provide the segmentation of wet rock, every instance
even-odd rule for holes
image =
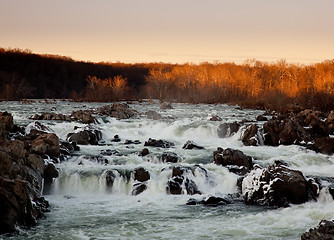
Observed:
[[[53,179],[58,177],[59,176],[59,172],[58,171],[53,163],[48,163],[45,165],[44,174],[44,187],[43,194],[46,195],[51,193],[51,188],[53,181]]]
[[[126,145],[135,144],[140,144],[142,143],[138,140],[133,140],[135,141],[131,140],[125,140],[124,144]]]
[[[124,103],[114,103],[114,104],[101,107],[97,110],[97,113],[101,115],[104,115],[112,117],[119,119],[127,119],[138,116],[138,112],[136,110],[132,109],[130,109],[129,105],[128,105]]]
[[[164,102],[164,104],[163,102],[160,106],[160,109],[173,109],[172,105],[171,104],[171,103]]]
[[[242,142],[247,146],[259,146],[260,144],[260,137],[258,134],[259,128],[257,125],[253,124],[249,126],[248,126],[244,132],[241,138]]]
[[[75,142],[80,145],[90,145],[88,144],[94,145],[98,145],[98,141],[102,139],[102,133],[100,130],[92,129],[87,129],[74,133],[69,133],[67,136],[68,141],[71,142]]]
[[[189,199],[187,203],[185,204],[190,205],[199,205],[214,206],[218,206],[230,204],[234,203],[234,201],[231,196],[227,195],[225,195],[221,197],[215,196],[209,196],[201,200],[197,200],[193,198]]]
[[[149,154],[149,150],[146,148],[142,149],[143,150],[139,153],[140,154],[138,155],[143,157]]]
[[[134,172],[134,180],[141,182],[144,182],[149,180],[150,179],[150,175],[148,171],[142,167],[137,167],[139,168],[134,169],[133,174]]]
[[[81,110],[77,110],[79,111],[74,111],[71,113],[71,117],[78,121],[82,122],[83,123],[88,124],[95,123],[96,120],[95,119],[89,112]]]
[[[61,139],[60,144],[60,152],[65,155],[69,155],[74,151],[79,151],[80,149],[77,145],[77,144],[78,143],[74,142],[63,141]]]
[[[48,134],[43,134],[39,136],[34,140],[32,141],[31,146],[31,152],[40,155],[46,154],[51,157],[56,157],[56,158],[60,156],[60,148],[59,139],[56,134],[52,133],[46,133]]]
[[[262,115],[260,115],[256,117],[256,120],[259,121],[268,121],[268,118]]]
[[[91,162],[93,162],[106,165],[109,164],[108,158],[107,160],[105,157],[104,157],[100,155],[95,155],[97,156],[83,156],[83,158]],[[82,161],[80,165],[83,164]]]
[[[106,149],[108,150],[102,150],[101,149],[100,154],[106,156],[118,155],[119,153],[117,150],[113,149],[114,150],[110,149]]]
[[[315,151],[321,153],[330,155],[334,153],[334,138],[330,137],[321,137],[315,139],[313,144],[310,148]]]
[[[144,183],[135,183],[133,187],[132,193],[130,194],[134,195],[134,196],[139,194],[143,192],[147,189],[147,185]]]
[[[149,138],[149,140],[145,142],[144,146],[158,147],[163,148],[169,148],[174,146],[174,143],[163,140],[158,140]]]
[[[106,183],[107,191],[111,192],[112,190],[112,189],[116,176],[115,170],[107,170],[105,174]]]
[[[231,136],[239,130],[240,126],[237,122],[232,122],[234,123],[223,123],[218,126],[217,133],[220,138],[230,137]]]
[[[222,118],[216,115],[212,115],[209,119],[209,121],[222,121]]]
[[[332,220],[330,221],[326,220],[322,220],[316,228],[311,229],[307,232],[303,234],[302,233],[301,240],[333,240],[334,238],[334,221]]]
[[[11,131],[14,126],[13,119],[12,115],[10,113],[6,112],[0,112],[0,137],[8,137],[9,132]]]
[[[177,166],[172,168],[172,177],[168,180],[167,187],[167,192],[170,194],[176,195],[185,193],[189,195],[200,194],[201,194],[196,184],[191,178],[195,177],[193,171],[195,170],[188,167],[181,166]],[[205,171],[204,169],[198,166],[195,166],[196,169],[200,171]]]
[[[204,149],[204,147],[202,146],[197,145],[195,142],[188,140],[183,146],[182,148],[185,149]]]
[[[245,155],[242,151],[229,148],[228,148],[224,150],[221,148],[217,148],[217,151],[214,151],[213,156],[214,163],[218,165],[226,166],[233,165],[241,167],[245,167],[249,171],[252,167],[252,158],[249,156]]]
[[[70,121],[72,120],[70,116],[67,116],[63,114],[59,114],[51,112],[52,113],[50,113],[45,112],[40,115],[36,114],[33,116],[29,117],[29,119],[36,120],[53,120],[66,121]]]
[[[27,126],[26,131],[29,132],[29,135],[35,138],[40,135],[44,134],[45,133],[52,133],[53,131],[48,127],[44,125],[39,122],[35,121]]]
[[[24,143],[23,142],[18,140],[15,140],[11,142],[9,147],[11,154],[11,156],[15,159],[24,159],[27,153],[27,152],[24,147]]]
[[[148,119],[159,120],[163,117],[158,113],[154,111],[150,110],[151,111],[146,112],[146,115]]]
[[[162,158],[162,162],[175,163],[177,163],[179,159],[179,158],[177,154],[173,152],[164,152],[161,157]]]
[[[119,135],[115,135],[113,139],[110,141],[115,142],[120,142],[121,140],[119,137]]]
[[[302,172],[288,168],[287,166],[280,164],[275,164],[266,168],[262,169],[259,167],[254,168],[243,180],[242,185],[242,194],[246,204],[262,205],[283,207],[287,207],[290,203],[297,204],[303,203],[313,198],[318,193],[312,192],[308,181],[305,178]]]

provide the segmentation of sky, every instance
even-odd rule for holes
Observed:
[[[0,48],[13,48],[28,49],[35,53],[67,56],[77,60],[96,62],[124,62],[128,63],[143,62],[193,63],[208,62],[230,62],[241,63],[248,59],[256,59],[262,61],[271,62],[284,59],[292,63],[309,64],[334,59],[334,0],[167,0],[31,0],[0,0]]]

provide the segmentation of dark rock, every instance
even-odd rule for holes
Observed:
[[[135,196],[136,195],[140,194],[141,193],[147,189],[147,185],[144,183],[136,183],[135,185],[134,183],[133,189],[131,194]]]
[[[83,123],[88,124],[95,123],[95,118],[93,117],[92,116],[89,112],[81,110],[77,110],[79,111],[74,111],[71,113],[71,117]]]
[[[83,156],[83,158],[89,161],[97,163],[106,165],[109,164],[108,158],[107,160],[105,157],[104,157],[100,155],[95,155],[97,156]]]
[[[287,207],[291,203],[296,204],[300,204],[314,198],[317,193],[312,192],[309,182],[305,178],[302,172],[291,169],[281,164],[275,164],[264,169],[257,167],[247,176],[243,179],[242,188],[242,194],[246,204],[265,205],[270,206]]]
[[[138,155],[143,157],[149,154],[149,150],[146,148],[142,149],[143,150],[139,153],[140,154]]]
[[[185,149],[204,149],[204,147],[202,146],[197,145],[195,142],[188,140],[183,146],[182,148]]]
[[[74,133],[69,133],[67,137],[68,141],[71,142],[76,142],[77,144],[86,145],[90,144],[93,145],[98,145],[98,141],[102,139],[102,135],[101,131],[94,129],[87,129]]]
[[[115,142],[120,142],[121,140],[119,137],[119,135],[115,135],[113,139],[110,141]]]
[[[106,150],[102,150],[101,149],[100,154],[106,156],[110,156],[119,154],[119,152],[117,150],[113,149],[114,150],[108,149]]]
[[[14,127],[13,118],[11,114],[7,112],[0,112],[0,137],[8,137],[8,134],[12,129]]]
[[[311,147],[311,149],[317,152],[324,153],[322,154],[327,154],[329,155],[334,153],[334,138],[328,137],[320,137],[315,139],[313,144]]]
[[[163,140],[158,140],[149,138],[149,140],[145,142],[144,146],[158,147],[165,148],[169,148],[174,146],[174,143]]]
[[[173,152],[164,152],[161,157],[162,158],[162,162],[165,162],[174,163],[178,162],[179,158],[177,154]]]
[[[222,117],[221,119],[220,117],[216,115],[212,115],[209,119],[209,121],[222,121]]]
[[[46,195],[51,193],[51,188],[53,181],[53,179],[58,177],[59,176],[59,172],[58,171],[53,163],[48,163],[45,165],[44,174],[44,185],[43,194]]]
[[[334,134],[334,110],[332,110],[328,116],[326,120],[326,122],[328,126],[328,130],[330,134]]]
[[[133,140],[135,141],[129,140],[125,140],[124,144],[126,145],[133,144],[140,144],[142,143],[138,140]]]
[[[116,177],[115,172],[115,170],[107,170],[105,174],[106,183],[107,191],[110,192],[112,191],[112,188]]]
[[[138,116],[138,112],[136,110],[132,109],[130,109],[129,105],[128,105],[124,103],[114,103],[114,104],[101,107],[97,110],[97,113],[101,115],[104,115],[112,117],[119,119],[127,119]]]
[[[256,117],[256,120],[259,121],[268,121],[268,118],[262,115],[260,115]]]
[[[172,103],[167,103],[165,102],[160,105],[160,109],[173,109],[172,105],[170,104]]]
[[[235,165],[241,167],[245,167],[249,171],[252,167],[252,159],[251,157],[246,155],[241,151],[228,148],[224,150],[221,148],[217,148],[217,151],[214,151],[213,156],[214,163],[218,165],[226,166],[231,165]]]
[[[316,228],[311,229],[307,232],[303,234],[302,233],[301,240],[333,240],[334,238],[334,221],[332,220],[330,221],[326,220],[322,220]]]
[[[133,174],[134,172],[134,180],[141,182],[144,182],[149,180],[150,179],[150,175],[148,171],[142,167],[137,167],[139,168],[134,169]]]
[[[209,196],[201,200],[197,200],[192,198],[188,200],[187,205],[198,205],[200,204],[208,206],[219,206],[229,204],[235,203],[234,202],[230,195],[226,195],[222,197],[213,196]]]
[[[150,110],[151,111],[146,112],[146,115],[148,119],[159,120],[163,117],[158,113],[154,111]]]
[[[223,123],[218,126],[217,132],[219,137],[222,138],[229,137],[231,136],[239,130],[240,126],[237,122],[232,122],[234,123]]]
[[[50,156],[51,157],[59,157],[60,155],[60,148],[59,139],[56,134],[52,133],[46,133],[48,134],[43,134],[39,136],[34,140],[32,141],[31,146],[31,152],[40,155],[46,154]]]
[[[195,170],[188,167],[181,166],[177,166],[172,168],[172,177],[168,180],[167,185],[167,193],[177,195],[185,192],[189,195],[200,194],[202,193],[198,190],[196,183],[191,179],[189,179],[194,177],[194,173],[192,172]],[[204,169],[197,165],[194,167],[200,171],[205,171]]]
[[[249,126],[248,126],[241,137],[242,142],[247,146],[256,146],[260,145],[260,137],[258,134],[259,128],[257,125],[253,124]]]

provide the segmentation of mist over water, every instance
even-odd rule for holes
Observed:
[[[135,119],[119,120],[108,117],[96,116],[99,122],[93,127],[102,131],[102,140],[99,145],[81,145],[80,150],[63,162],[56,164],[60,174],[53,184],[52,194],[44,197],[51,203],[51,211],[44,220],[40,220],[37,226],[29,230],[23,229],[17,234],[5,239],[300,239],[300,235],[308,229],[317,225],[321,219],[334,219],[334,202],[330,194],[324,190],[320,193],[319,200],[285,208],[271,208],[246,205],[240,202],[219,207],[195,206],[185,205],[189,198],[201,199],[211,195],[219,196],[236,193],[238,176],[230,172],[224,167],[212,164],[212,154],[218,147],[238,149],[253,157],[255,163],[265,166],[279,159],[290,163],[291,168],[300,170],[307,176],[321,176],[334,177],[334,157],[316,153],[299,146],[257,147],[244,146],[240,139],[243,127],[235,134],[226,138],[219,138],[217,130],[221,123],[245,120],[252,121],[265,112],[257,110],[238,109],[234,106],[223,105],[187,104],[173,104],[173,109],[161,110],[158,101],[150,104],[143,102],[129,105],[140,113],[140,117]],[[16,124],[27,126],[33,122],[27,118],[35,113],[52,112],[69,114],[74,110],[95,108],[107,104],[103,103],[77,103],[57,101],[51,104],[7,102],[0,102],[0,110],[12,113]],[[199,166],[189,178],[195,182],[202,195],[167,195],[167,181],[172,176],[172,166],[187,166],[192,167]],[[66,140],[67,134],[73,132],[76,125],[83,128],[84,124],[76,122],[39,121],[51,129],[61,139]],[[149,171],[150,179],[144,192],[136,196],[132,195],[133,186],[136,182],[131,173],[136,167],[142,167]],[[144,147],[144,143],[150,138],[161,139],[172,142],[176,145],[168,149],[148,147],[150,154],[142,157],[137,155]],[[163,152],[175,152],[179,157],[179,163],[163,163],[160,157]],[[116,150],[118,154],[103,156],[109,163],[89,160],[93,156],[99,156],[101,150]],[[181,149],[188,139],[205,148],[197,150]],[[145,111],[153,110],[163,115],[161,120],[146,119]],[[112,172],[115,178],[112,188],[108,188],[106,178],[107,172]],[[210,115],[218,115],[223,121],[209,121]],[[139,140],[141,144],[124,144],[125,140]],[[116,134],[120,136],[121,142],[111,142]],[[207,175],[203,174],[200,168],[205,169]]]

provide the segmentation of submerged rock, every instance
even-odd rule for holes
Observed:
[[[149,140],[145,142],[144,146],[159,147],[163,148],[167,148],[174,147],[175,144],[174,143],[163,140],[158,140],[149,138]]]
[[[333,240],[334,238],[334,221],[332,220],[330,221],[326,220],[322,220],[318,225],[316,228],[311,229],[307,232],[303,234],[302,233],[301,240]]]

